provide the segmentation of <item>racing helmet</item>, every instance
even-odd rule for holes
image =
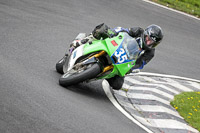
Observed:
[[[143,48],[145,49],[149,49],[154,48],[162,41],[163,37],[163,33],[161,27],[158,26],[154,24],[153,24],[149,26],[145,29],[145,30],[142,37],[143,39]]]

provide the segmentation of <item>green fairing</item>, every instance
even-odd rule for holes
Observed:
[[[124,39],[125,34],[128,34],[123,32],[121,33],[119,33],[118,36],[112,38],[108,38],[104,40],[96,40],[92,42],[92,44],[87,43],[87,44],[84,45],[84,55],[87,55],[94,52],[101,51],[103,50],[104,51],[111,57],[121,45]],[[105,76],[101,77],[98,78],[100,79],[105,79],[113,77],[116,75],[123,76],[135,65],[135,60],[128,60],[130,61],[120,64],[113,64],[114,67],[112,72]],[[118,45],[119,46],[115,46],[110,42],[114,40]]]

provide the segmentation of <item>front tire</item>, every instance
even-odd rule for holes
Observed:
[[[85,81],[85,80],[94,78],[99,74],[101,73],[101,69],[99,64],[97,63],[93,64],[89,64],[91,65],[92,65],[92,66],[83,71],[79,72],[70,73],[68,72],[62,75],[60,79],[59,80],[59,84],[62,86],[68,86],[72,85]]]

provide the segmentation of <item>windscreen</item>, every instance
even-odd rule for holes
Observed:
[[[132,37],[131,37],[126,33],[124,33],[124,39],[122,43],[124,44],[122,44],[124,49],[125,49],[127,56],[129,60],[136,60],[138,56],[141,51],[140,52],[140,48],[136,40]]]

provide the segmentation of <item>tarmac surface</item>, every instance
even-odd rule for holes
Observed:
[[[114,107],[105,94],[102,88],[101,81],[93,82],[89,84],[82,84],[65,88],[59,86],[58,81],[60,75],[55,70],[55,64],[65,53],[74,37],[80,32],[90,33],[96,25],[104,22],[109,26],[113,28],[118,26],[125,27],[131,27],[136,26],[145,27],[153,23],[160,25],[163,29],[165,35],[162,44],[157,47],[155,58],[147,65],[143,71],[174,75],[197,79],[200,79],[200,71],[199,66],[200,58],[200,37],[200,21],[194,19],[139,0],[55,0],[0,0],[0,132],[13,133],[25,133],[29,132],[40,133],[80,133],[87,133],[91,132],[100,133],[111,133],[109,132],[119,133],[123,132],[128,133],[141,133],[146,132],[140,127],[133,123],[122,114]]]

